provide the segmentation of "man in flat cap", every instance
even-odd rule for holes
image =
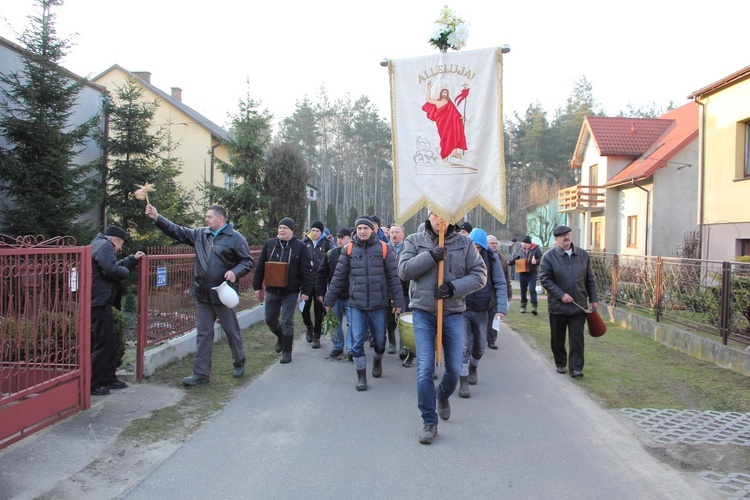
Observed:
[[[116,378],[117,349],[112,306],[120,310],[121,302],[121,282],[127,278],[139,259],[146,254],[140,251],[119,260],[115,256],[121,250],[124,243],[129,241],[126,231],[117,226],[108,226],[103,233],[99,233],[92,242],[92,272],[91,317],[92,330],[91,349],[91,395],[108,395],[111,389],[127,388],[127,383]]]
[[[588,309],[588,302],[594,310],[598,304],[594,277],[587,252],[574,246],[571,239],[571,228],[567,226],[557,226],[553,231],[555,246],[544,254],[540,265],[539,274],[541,282],[548,293],[549,318],[551,331],[551,348],[558,373],[564,374],[567,363],[572,378],[579,378],[583,376],[584,358],[584,338],[583,329],[586,318],[583,308]],[[566,329],[569,335],[570,355],[566,354]]]

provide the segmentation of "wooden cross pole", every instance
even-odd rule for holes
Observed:
[[[436,363],[439,364],[442,362],[442,339],[443,317],[443,299],[437,299],[436,344],[437,353],[436,356]],[[446,222],[441,217],[439,220],[438,243],[440,247],[444,247]],[[443,284],[444,274],[444,265],[445,259],[438,261],[438,266],[437,285],[439,286]]]

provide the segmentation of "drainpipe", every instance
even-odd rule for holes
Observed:
[[[700,101],[697,96],[693,99],[700,107],[701,124],[699,128],[700,139],[699,144],[699,229],[701,237],[701,249],[700,254],[702,259],[708,259],[708,235],[704,233],[704,212],[705,180],[705,143],[706,103]],[[704,247],[704,238],[707,244]],[[704,248],[706,252],[704,257]]]
[[[211,145],[210,168],[210,184],[213,188],[214,182],[215,158],[215,149],[221,144],[219,143],[212,146]],[[209,190],[209,205],[213,205],[213,190]]]
[[[631,179],[631,185],[644,191],[647,195],[646,225],[645,242],[644,241],[645,247],[645,255],[648,256],[649,254],[648,244],[649,242],[649,224],[650,220],[649,216],[650,212],[650,198],[651,190],[648,190],[639,185],[635,184],[635,179]]]

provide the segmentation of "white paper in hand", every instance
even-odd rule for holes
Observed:
[[[499,315],[497,314],[496,314],[493,320],[492,327],[492,329],[499,332],[499,330],[501,319]]]
[[[305,307],[306,302],[301,300],[298,303],[298,305],[300,312],[304,312],[303,311]]]

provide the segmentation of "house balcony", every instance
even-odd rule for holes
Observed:
[[[579,184],[577,185],[565,188],[558,191],[558,212],[576,212],[599,211],[604,210],[605,206],[605,187],[601,186],[584,186]]]

